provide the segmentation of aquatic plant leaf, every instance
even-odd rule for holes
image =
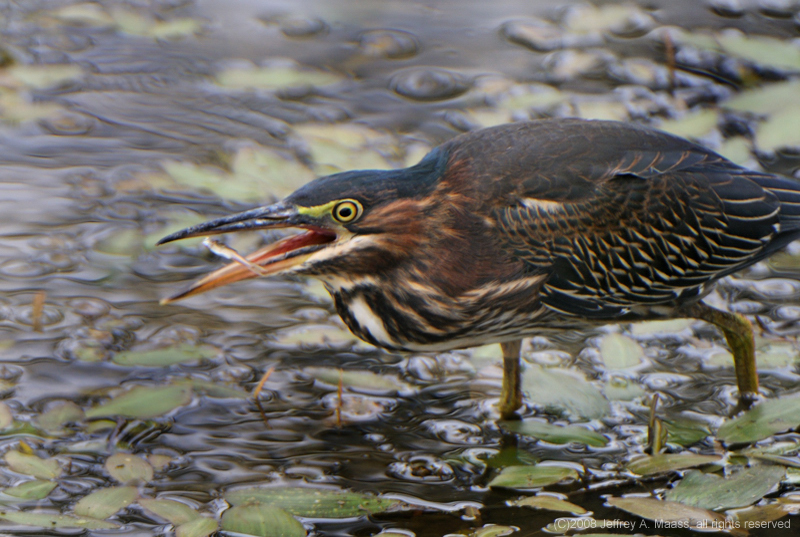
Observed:
[[[600,355],[606,368],[612,370],[618,370],[630,368],[641,364],[644,357],[644,351],[642,347],[638,342],[631,338],[620,334],[613,333],[605,335],[600,341],[599,346]]]
[[[537,465],[511,466],[502,469],[500,473],[488,483],[490,487],[498,487],[524,490],[534,488],[542,487],[558,483],[565,480],[579,478],[578,472],[573,468],[562,466]]]
[[[768,84],[757,88],[745,90],[724,103],[725,108],[741,112],[748,112],[761,115],[769,115],[782,112],[788,106],[800,105],[800,81],[795,80]]]
[[[164,499],[140,499],[137,503],[146,510],[160,518],[166,520],[176,526],[188,523],[200,518],[200,514],[196,512],[193,508],[179,501]]]
[[[120,527],[118,524],[86,517],[75,517],[39,511],[35,512],[28,512],[0,510],[0,519],[4,519],[10,522],[14,523],[51,529],[77,528],[101,530],[106,529],[116,529]]]
[[[756,502],[778,485],[785,475],[785,471],[782,467],[764,465],[744,469],[725,478],[712,474],[708,474],[695,470],[687,472],[677,486],[666,493],[666,499],[691,506],[714,510],[744,507]]]
[[[179,407],[187,404],[191,401],[192,393],[190,386],[183,384],[174,384],[160,387],[137,386],[113,398],[109,401],[89,409],[86,413],[86,418],[91,418],[111,416],[119,416],[129,418],[147,419],[165,414]]]
[[[5,461],[12,470],[18,473],[32,476],[41,479],[54,479],[61,475],[62,470],[57,460],[53,458],[43,459],[34,455],[22,453],[15,450],[7,452],[4,457]]]
[[[26,500],[39,500],[43,499],[57,486],[56,482],[50,481],[35,480],[25,482],[9,488],[2,490],[3,494]]]
[[[775,151],[779,149],[790,148],[800,148],[800,129],[797,129],[798,122],[800,122],[800,104],[795,104],[795,106],[786,107],[781,113],[776,113],[758,126],[756,132],[755,144],[761,151]]]
[[[667,442],[686,447],[690,446],[702,440],[711,434],[708,424],[698,421],[682,418],[670,420],[663,420],[663,423],[667,430]]]
[[[335,386],[339,386],[340,378],[344,388],[371,393],[402,392],[414,391],[413,386],[399,379],[395,374],[379,374],[368,371],[359,371],[341,370],[337,368],[319,367],[306,367],[301,371],[317,380]]]
[[[11,426],[13,424],[14,420],[11,410],[6,403],[0,401],[0,429],[4,429]]]
[[[176,384],[184,383],[191,386],[192,390],[199,395],[204,395],[213,398],[225,398],[246,399],[251,395],[244,390],[233,386],[229,386],[221,383],[196,379],[191,379],[184,381],[180,381]]]
[[[217,521],[208,517],[201,517],[180,525],[175,528],[175,537],[206,537],[217,531],[219,526]]]
[[[756,523],[751,527],[759,527],[758,525],[779,519],[789,514],[796,514],[800,508],[800,504],[790,504],[778,502],[754,506],[743,509],[728,511],[727,514],[739,522],[741,527],[747,527],[749,523]]]
[[[721,457],[710,455],[700,455],[692,453],[679,453],[677,454],[660,454],[653,456],[646,456],[633,460],[628,464],[627,469],[632,472],[637,474],[646,476],[710,464],[721,462]]]
[[[765,400],[741,415],[725,423],[719,428],[717,435],[720,440],[729,444],[750,443],[764,439],[774,434],[796,428],[800,425],[800,397],[785,398]]]
[[[346,491],[293,487],[276,487],[262,488],[254,487],[229,491],[224,496],[227,501],[233,505],[244,505],[255,501],[280,507],[293,515],[312,518],[346,518],[384,512],[397,507],[403,503],[398,500],[386,499],[367,494]]]
[[[137,488],[132,486],[116,486],[97,490],[79,500],[75,505],[73,510],[76,515],[100,519],[108,518],[129,505],[137,498],[138,494]]]
[[[122,453],[117,453],[109,457],[105,464],[105,468],[111,477],[117,481],[124,484],[134,482],[148,482],[152,480],[154,472],[152,466],[142,458],[135,455]]]
[[[220,352],[218,348],[208,345],[181,344],[176,346],[164,348],[141,351],[124,351],[116,354],[111,360],[119,365],[128,366],[142,366],[147,367],[168,366],[181,363],[202,360],[207,360],[218,356]]]
[[[353,335],[348,331],[337,326],[324,325],[320,324],[312,324],[308,325],[298,326],[283,330],[279,333],[274,341],[276,345],[294,347],[300,346],[304,348],[313,347],[351,346],[359,342],[358,338]]]
[[[512,534],[519,530],[509,526],[491,524],[487,524],[482,527],[469,534],[469,537],[504,537]]]
[[[607,504],[648,520],[657,520],[667,523],[685,523],[691,527],[719,525],[726,521],[726,517],[715,512],[670,501],[664,501],[651,498],[627,498],[611,497],[606,500]]]
[[[512,505],[519,507],[528,507],[558,512],[568,512],[576,515],[580,515],[588,512],[587,510],[573,503],[548,495],[538,495],[525,498],[515,501]]]
[[[610,406],[608,401],[597,388],[586,380],[583,374],[576,371],[557,368],[547,368],[536,365],[529,365],[523,372],[523,388],[531,402],[541,405],[550,411],[565,411],[585,419],[595,419],[607,415],[610,411]]]
[[[225,511],[221,519],[221,529],[224,531],[241,533],[258,537],[304,537],[308,534],[300,522],[284,510],[273,505],[267,505],[256,502],[252,504],[235,506]]]
[[[648,392],[635,380],[618,375],[613,375],[608,381],[603,384],[602,389],[603,395],[610,401],[630,401],[643,396]]]
[[[577,425],[564,426],[556,425],[534,419],[521,421],[506,421],[501,423],[502,427],[510,431],[529,436],[555,444],[565,444],[571,442],[577,442],[596,447],[602,447],[608,444],[608,439],[601,434],[581,426]]]
[[[695,112],[689,113],[678,119],[670,120],[666,120],[659,124],[659,129],[679,136],[697,139],[702,138],[708,135],[715,129],[720,120],[720,111],[713,109],[702,109]]]
[[[15,65],[8,68],[8,72],[12,79],[24,86],[29,88],[40,89],[59,85],[81,77],[83,73],[81,67],[75,64],[55,64],[43,65]]]
[[[216,79],[218,84],[223,87],[239,89],[252,89],[256,88],[274,90],[308,87],[318,87],[337,83],[343,80],[340,76],[333,73],[297,66],[281,66],[263,67],[232,67],[216,72]]]
[[[84,413],[83,409],[71,401],[67,401],[50,409],[36,417],[34,421],[35,425],[48,432],[60,431],[65,423],[82,421],[84,417]]]
[[[796,71],[800,69],[800,49],[790,40],[780,39],[772,37],[751,35],[735,32],[725,32],[717,36],[719,44],[726,53],[750,61],[757,64]]]

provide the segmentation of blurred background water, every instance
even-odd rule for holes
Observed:
[[[559,514],[507,505],[521,493],[486,485],[509,462],[555,461],[580,473],[582,478],[548,488],[604,519],[640,520],[604,504],[603,494],[663,491],[672,477],[641,481],[619,470],[646,446],[651,397],[658,392],[662,419],[695,434],[669,445],[707,455],[724,451],[710,431],[723,422],[736,396],[730,356],[718,333],[702,323],[681,320],[535,338],[524,349],[529,373],[525,415],[584,425],[606,438],[602,445],[549,442],[521,436],[514,445],[495,423],[500,383],[499,350],[491,347],[436,355],[392,355],[356,341],[342,326],[320,284],[290,279],[253,280],[173,305],[158,306],[159,300],[220,263],[196,241],[154,248],[157,238],[187,225],[279,199],[315,176],[351,169],[413,165],[431,148],[465,130],[532,118],[572,116],[638,122],[691,138],[748,167],[800,176],[800,3],[792,0],[645,0],[636,2],[520,1],[468,2],[139,0],[90,2],[29,0],[0,3],[0,362],[0,449],[8,465],[0,468],[3,511],[74,514],[77,502],[93,492],[129,482],[109,471],[110,456],[129,453],[151,467],[133,480],[137,499],[102,517],[116,527],[82,530],[72,522],[43,523],[6,516],[0,531],[34,535],[80,531],[133,535],[162,534],[181,524],[146,508],[148,498],[177,500],[215,524],[229,504],[224,494],[246,484],[348,490],[402,500],[415,506],[372,516],[299,516],[312,535],[372,535],[392,528],[431,537],[509,527],[514,535],[537,535]],[[709,303],[754,316],[765,396],[785,396],[798,391],[799,247],[794,243],[786,252],[721,282]],[[245,253],[277,237],[269,233],[228,237],[229,245]],[[30,471],[8,453],[58,461],[58,469]],[[34,481],[49,491],[20,498],[13,488]],[[770,497],[794,498],[796,481],[787,480]],[[258,407],[250,395],[268,370]],[[797,435],[790,433],[768,442],[797,445]],[[792,531],[756,530],[753,535],[792,535]]]

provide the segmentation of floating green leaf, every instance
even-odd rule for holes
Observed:
[[[497,487],[517,489],[529,489],[547,486],[569,479],[579,479],[579,474],[574,468],[562,466],[540,465],[510,466],[505,468],[493,479],[489,483],[489,487]]]
[[[515,533],[518,529],[508,526],[491,524],[487,524],[476,530],[469,535],[469,537],[504,537]]]
[[[218,382],[207,381],[195,378],[184,381],[180,381],[175,384],[184,383],[190,386],[195,393],[213,398],[224,398],[245,399],[250,397],[249,393],[243,389]]]
[[[672,501],[679,502],[685,505],[714,510],[743,507],[750,505],[756,502],[778,485],[785,475],[785,470],[778,466],[755,466],[737,472],[730,476],[725,478],[712,474],[708,474],[695,470],[686,473],[676,487],[666,493],[666,499]]]
[[[716,127],[720,120],[720,111],[712,109],[701,109],[701,110],[689,113],[678,119],[672,120],[665,120],[659,125],[659,129],[679,136],[697,139],[709,135]]]
[[[794,105],[800,104],[800,81],[794,80],[768,84],[758,88],[746,90],[724,103],[725,108],[741,112],[749,112],[761,115],[769,115],[782,112],[786,108],[787,104]]]
[[[134,482],[150,482],[153,478],[153,468],[147,461],[137,456],[130,454],[118,453],[109,457],[105,463],[105,467],[110,476],[117,481],[124,484]]]
[[[4,494],[26,500],[40,500],[45,498],[58,484],[52,481],[32,480],[34,481],[28,481],[6,489],[2,491]]]
[[[46,512],[0,511],[0,519],[4,519],[13,523],[52,529],[78,528],[99,530],[108,529],[118,529],[119,525],[105,521],[86,517],[75,517]]]
[[[529,397],[530,401],[543,406],[550,411],[564,411],[586,419],[594,419],[602,417],[608,414],[610,410],[609,402],[596,387],[587,381],[583,374],[576,371],[557,368],[545,368],[538,365],[530,365],[523,371],[523,388]]]
[[[147,367],[168,366],[176,364],[200,360],[205,360],[213,358],[219,355],[219,350],[209,345],[202,345],[182,344],[177,346],[143,351],[124,351],[116,354],[112,359],[115,363],[125,366],[142,366]]]
[[[530,497],[524,498],[511,504],[520,507],[528,507],[558,512],[568,512],[577,515],[587,513],[587,510],[573,503],[548,495],[538,495]]]
[[[13,450],[6,453],[4,458],[9,467],[14,471],[18,473],[32,476],[41,479],[53,479],[58,477],[62,472],[61,468],[57,460],[53,458],[42,459],[34,455],[27,454]]]
[[[206,537],[217,531],[218,527],[217,521],[211,518],[205,517],[201,517],[180,525],[175,528],[175,533],[176,537]]]
[[[162,387],[137,386],[115,397],[109,401],[89,409],[86,413],[87,418],[114,416],[143,419],[153,418],[167,413],[190,402],[192,396],[191,388],[184,384],[174,384]]]
[[[681,453],[677,454],[660,454],[653,456],[645,456],[631,461],[628,465],[628,470],[639,475],[651,475],[694,467],[721,462],[721,458],[717,456],[705,455],[700,455],[692,453]]]
[[[711,434],[709,426],[703,422],[682,418],[662,421],[668,431],[667,442],[686,447],[690,446],[704,439]]]
[[[743,414],[725,423],[719,428],[717,436],[721,441],[731,444],[756,442],[777,433],[800,427],[800,397],[790,397],[792,398],[772,399],[761,402]]]
[[[642,361],[644,357],[644,352],[642,347],[638,342],[627,336],[615,333],[605,335],[600,341],[599,346],[600,355],[606,368],[613,370],[625,369],[639,365]]]
[[[303,87],[317,87],[337,83],[343,79],[339,76],[332,73],[296,66],[253,67],[233,67],[222,70],[215,75],[219,85],[230,88],[243,89],[257,88],[274,90]]]
[[[612,497],[607,499],[607,504],[646,519],[667,522],[684,523],[691,527],[710,527],[722,524],[727,520],[724,516],[714,512],[669,501],[663,501],[651,498],[622,498]]]
[[[307,534],[301,523],[284,510],[276,506],[256,503],[240,506],[234,506],[223,513],[220,526],[223,531],[233,532],[260,537],[305,537]]]
[[[98,490],[80,499],[75,505],[73,510],[76,515],[100,519],[108,518],[129,505],[137,498],[138,494],[137,488],[132,486],[124,486],[120,487],[111,487]]]
[[[756,131],[756,146],[763,151],[774,151],[786,148],[800,148],[800,129],[796,128],[800,121],[800,105],[796,104],[793,106],[788,106],[780,113],[776,113],[759,125]]]
[[[176,526],[188,523],[200,518],[200,515],[192,508],[184,503],[173,500],[163,499],[139,499],[138,504],[151,513],[160,518],[168,521]]]
[[[84,412],[79,406],[72,402],[68,401],[51,408],[35,418],[34,423],[43,430],[50,432],[59,430],[67,423],[81,421],[84,417]]]
[[[551,424],[537,419],[532,419],[521,421],[507,421],[501,423],[502,427],[510,431],[540,439],[555,444],[565,444],[571,442],[577,442],[596,447],[602,447],[608,444],[608,439],[601,434],[581,426],[577,425],[560,426]]]
[[[10,409],[6,403],[0,401],[0,429],[4,429],[9,427],[14,423],[13,415]]]
[[[324,367],[305,367],[302,372],[321,382],[335,386],[339,386],[340,378],[344,388],[371,393],[402,392],[408,392],[413,391],[413,387],[393,374],[379,374],[368,371],[355,371]]]
[[[395,500],[382,498],[367,494],[346,491],[293,487],[279,487],[261,488],[256,487],[233,490],[225,493],[225,499],[233,505],[244,505],[255,501],[280,507],[293,515],[314,518],[346,518],[383,512],[399,506],[402,502]]]

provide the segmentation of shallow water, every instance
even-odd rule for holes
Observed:
[[[786,147],[774,147],[758,118],[780,116],[725,108],[736,96],[796,80],[796,69],[784,68],[778,42],[757,58],[677,44],[677,71],[670,72],[661,31],[696,33],[733,28],[788,44],[800,34],[800,6],[791,2],[641,2],[624,12],[598,11],[580,2],[268,2],[29,2],[1,4],[6,65],[0,71],[0,290],[0,391],[15,423],[0,431],[0,452],[30,449],[40,457],[56,456],[63,470],[54,490],[41,500],[4,504],[70,513],[78,499],[115,482],[103,465],[111,454],[165,455],[170,462],[139,487],[140,497],[178,499],[206,516],[218,517],[228,507],[221,495],[238,486],[263,484],[346,489],[398,498],[416,507],[365,517],[301,520],[314,535],[374,535],[382,529],[407,530],[420,537],[472,532],[490,523],[518,528],[514,535],[538,535],[558,514],[506,505],[524,494],[487,486],[499,466],[535,460],[571,462],[587,481],[546,487],[604,519],[642,521],[604,504],[604,495],[662,491],[676,475],[639,480],[619,471],[630,457],[645,450],[651,396],[658,392],[661,419],[689,418],[716,428],[735,402],[735,378],[720,335],[700,322],[608,327],[593,332],[556,334],[534,339],[524,348],[529,367],[568,369],[610,401],[597,415],[585,415],[554,395],[530,394],[523,415],[586,423],[609,440],[605,447],[552,443],[504,434],[495,422],[501,376],[497,348],[432,355],[397,355],[357,342],[344,330],[320,284],[288,279],[250,281],[166,307],[157,302],[220,263],[196,242],[154,248],[156,239],[181,227],[270,201],[317,175],[342,169],[401,166],[417,161],[428,149],[466,129],[525,118],[574,115],[645,122],[693,137],[741,163],[798,176],[800,142],[789,128]],[[762,384],[767,398],[798,393],[800,267],[797,244],[786,252],[722,282],[707,301],[756,318]],[[128,388],[172,385],[191,381],[188,399],[153,417],[99,419],[81,415]],[[172,531],[165,521],[133,503],[107,518],[122,526],[115,530],[88,530],[93,534],[153,535]],[[182,346],[202,357],[170,365],[130,366],[118,364],[120,353]],[[74,403],[80,413],[51,430],[40,426],[44,412]],[[230,237],[236,250],[251,251],[274,235]],[[620,358],[622,350],[602,350],[612,334],[623,334],[635,357]],[[725,452],[712,434],[690,445],[697,453]],[[30,478],[0,466],[0,487],[11,487]],[[0,532],[40,535],[42,530],[0,521]],[[646,535],[692,535],[689,530],[657,530],[652,525],[635,530]],[[274,368],[259,395],[263,414],[250,396],[267,370]],[[336,378],[338,371],[380,374],[344,379],[340,398]],[[797,486],[787,481],[768,497],[790,496]],[[781,112],[791,117],[800,104],[789,100]],[[796,443],[800,436],[789,432],[776,439]],[[792,535],[787,533],[759,529],[751,535]],[[50,528],[45,533],[75,533],[76,529]]]

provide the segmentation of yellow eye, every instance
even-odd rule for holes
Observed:
[[[354,200],[345,200],[336,205],[333,210],[333,215],[334,219],[342,223],[349,223],[357,219],[362,213],[363,209],[360,203]]]

